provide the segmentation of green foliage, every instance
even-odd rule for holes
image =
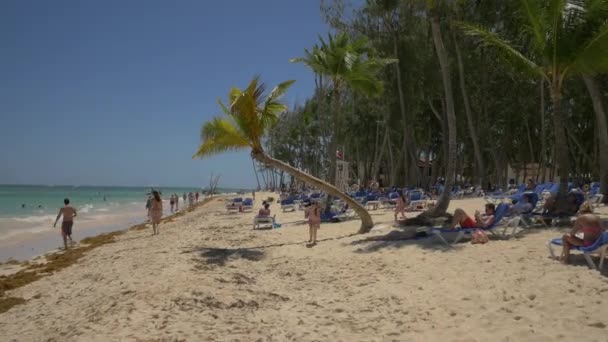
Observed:
[[[280,101],[281,97],[295,81],[289,81],[283,82],[271,90],[269,94],[265,96],[265,85],[260,80],[259,76],[255,76],[245,90],[233,87],[228,95],[229,106],[225,106],[220,99],[218,103],[226,117],[217,117],[205,123],[201,130],[201,138],[202,142],[193,158],[200,158],[227,151],[250,148],[254,151],[263,151],[262,140],[270,128],[276,125],[279,115],[286,110],[287,106]]]

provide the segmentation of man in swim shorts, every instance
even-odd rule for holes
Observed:
[[[69,239],[71,244],[73,241],[71,236],[72,234],[73,220],[77,215],[77,211],[70,205],[70,201],[67,197],[64,201],[65,206],[60,209],[53,226],[55,228],[60,216],[63,216],[61,229],[62,231],[62,235],[64,243],[64,246],[67,251],[68,245],[67,240]]]

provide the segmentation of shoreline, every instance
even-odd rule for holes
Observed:
[[[17,260],[12,258],[0,263],[0,314],[8,310],[14,306],[24,303],[23,298],[15,297],[5,296],[5,291],[11,291],[41,279],[75,263],[80,259],[85,256],[87,252],[107,244],[115,242],[114,238],[130,231],[140,231],[148,228],[149,222],[145,221],[130,226],[124,229],[116,229],[99,233],[87,235],[74,244],[68,251],[58,248],[49,250],[45,253],[34,256],[26,260]],[[191,207],[186,208],[167,216],[162,217],[161,223],[171,222],[175,219],[203,207],[214,200],[222,197],[222,195],[203,198]],[[94,233],[94,228],[88,232]]]
[[[44,228],[31,231],[23,231],[21,232],[17,230],[9,231],[8,235],[0,236],[0,264],[11,260],[22,261],[26,261],[46,253],[62,248],[62,241],[60,227],[61,219],[56,228],[52,228],[52,223],[48,223]],[[146,202],[142,202],[134,205],[125,204],[125,206],[114,212],[106,212],[105,216],[101,218],[77,218],[73,235],[74,241],[79,241],[83,239],[105,233],[109,233],[147,222],[144,206]],[[174,215],[188,209],[181,206],[179,211],[171,213],[168,200],[164,199],[163,204],[164,209],[163,218]],[[232,194],[221,194],[218,196],[230,195]],[[199,203],[203,201],[204,197],[199,200]]]

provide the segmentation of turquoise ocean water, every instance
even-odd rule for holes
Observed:
[[[72,204],[78,211],[78,219],[89,222],[97,222],[101,225],[109,219],[118,215],[125,216],[131,215],[134,219],[146,219],[145,202],[150,191],[150,187],[109,187],[87,186],[40,186],[18,185],[0,185],[0,239],[23,232],[27,233],[48,230],[55,218],[59,208],[63,206],[63,198],[69,198]],[[186,192],[201,190],[196,188],[186,188],[158,187],[165,202],[171,194],[175,193],[181,196]],[[220,189],[220,192],[232,192],[237,191],[232,189]],[[167,213],[170,206],[166,203],[165,208]]]

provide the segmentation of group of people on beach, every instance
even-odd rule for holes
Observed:
[[[320,204],[316,201],[311,201],[305,205],[304,213],[309,225],[309,235],[308,246],[311,247],[317,244],[317,232],[320,228],[321,218],[321,208]],[[276,215],[271,217],[270,205],[267,201],[263,201],[262,206],[258,212],[257,217],[262,218],[272,218],[273,227],[275,224]]]

